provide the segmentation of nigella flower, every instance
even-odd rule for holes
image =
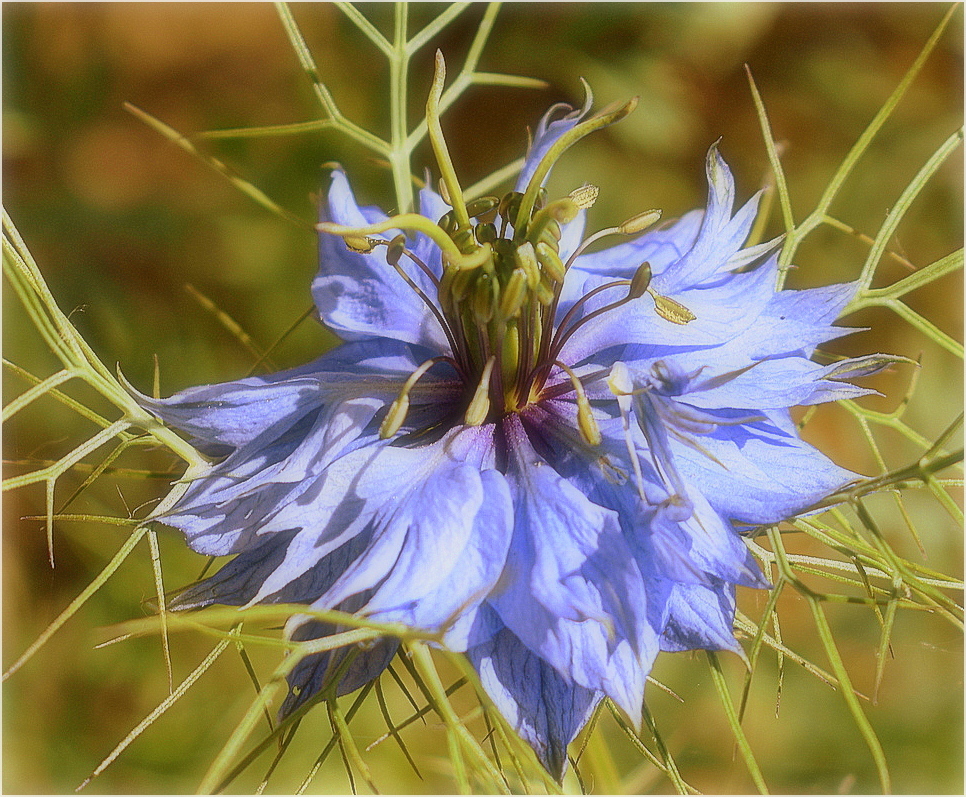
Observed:
[[[703,649],[742,651],[732,632],[736,585],[763,588],[768,584],[735,529],[776,522],[809,507],[855,478],[798,437],[788,408],[868,393],[843,380],[873,372],[890,358],[866,358],[822,366],[809,359],[817,345],[846,331],[831,325],[852,294],[850,285],[776,292],[777,244],[743,247],[756,214],[757,196],[734,212],[734,179],[714,146],[708,154],[709,205],[659,229],[656,210],[586,237],[583,224],[597,190],[588,186],[549,200],[542,184],[560,153],[586,134],[627,115],[634,103],[596,115],[555,105],[540,122],[514,192],[465,201],[449,159],[435,110],[443,79],[439,71],[429,107],[429,130],[442,174],[443,195],[424,188],[416,212],[391,217],[357,203],[344,173],[334,172],[321,229],[321,267],[312,289],[321,320],[345,342],[309,365],[276,374],[186,390],[166,400],[138,399],[159,418],[188,434],[213,463],[159,520],[184,532],[190,547],[203,554],[235,557],[216,574],[179,593],[174,608],[283,602],[344,611],[437,633],[449,649],[467,653],[491,699],[557,778],[565,771],[567,746],[605,695],[639,724],[646,679],[658,652]],[[373,647],[308,656],[293,671],[283,717],[325,688],[345,694],[380,674],[399,644],[386,638]],[[336,628],[294,617],[287,630],[296,640],[322,637]],[[610,235],[624,241],[592,254],[590,246]]]

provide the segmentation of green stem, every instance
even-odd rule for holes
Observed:
[[[404,2],[396,2],[395,6],[394,27],[394,37],[391,51],[388,55],[390,70],[390,151],[389,160],[391,166],[398,212],[404,213],[413,210],[413,186],[411,177],[410,160],[411,150],[408,145],[407,117],[408,101],[408,78],[409,54],[407,46],[408,16],[408,5]]]

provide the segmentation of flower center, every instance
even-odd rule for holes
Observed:
[[[342,236],[351,249],[366,253],[385,245],[387,261],[419,296],[442,327],[453,353],[429,359],[409,377],[387,415],[379,434],[390,438],[404,422],[413,385],[435,364],[444,360],[454,367],[466,387],[465,423],[477,426],[520,411],[545,398],[575,393],[581,433],[590,444],[598,443],[600,438],[581,379],[560,358],[560,351],[578,328],[599,316],[651,291],[658,314],[676,323],[687,323],[693,317],[683,306],[650,290],[650,266],[643,262],[632,279],[621,279],[601,285],[575,302],[557,322],[560,298],[568,269],[585,248],[605,235],[639,233],[659,220],[661,211],[647,211],[623,223],[591,235],[563,262],[560,249],[562,226],[574,220],[579,212],[593,205],[599,190],[587,184],[563,198],[548,202],[543,183],[556,159],[579,138],[625,117],[636,106],[636,99],[616,109],[600,113],[570,127],[552,141],[534,167],[524,192],[512,191],[500,198],[489,196],[467,201],[463,196],[443,138],[439,120],[439,105],[445,74],[441,56],[437,55],[437,70],[427,106],[427,129],[442,176],[440,183],[443,199],[451,208],[437,222],[415,213],[404,213],[367,227],[351,228],[327,222],[318,225],[319,231]],[[393,229],[425,234],[442,250],[442,275],[438,276],[407,247],[404,233],[389,241],[368,236]],[[404,255],[425,272],[437,290],[434,302],[399,265]],[[589,312],[583,311],[588,301],[608,290],[616,299]]]
[[[500,199],[489,196],[472,204],[473,219],[492,214],[492,220],[481,220],[472,227],[452,229],[454,243],[484,254],[477,265],[464,269],[446,269],[438,289],[439,306],[454,335],[454,356],[471,382],[480,377],[491,360],[489,400],[493,412],[515,412],[538,400],[549,373],[553,318],[567,270],[559,255],[561,225],[572,220],[580,207],[571,197],[546,205],[544,192],[537,201],[532,218],[515,230],[512,225],[524,194],[512,191]],[[440,219],[440,227],[448,231],[454,226],[452,210]]]

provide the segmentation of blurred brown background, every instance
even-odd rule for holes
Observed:
[[[189,283],[237,321],[262,348],[278,338],[309,305],[308,285],[316,266],[313,236],[270,214],[122,109],[129,101],[182,132],[308,121],[320,113],[272,6],[265,4],[7,3],[3,5],[4,201],[61,305],[107,364],[119,363],[135,385],[149,391],[157,353],[163,393],[247,374],[254,358],[184,287]],[[810,212],[839,162],[905,73],[948,7],[940,4],[671,4],[511,3],[502,9],[480,68],[545,79],[548,90],[473,88],[444,117],[444,127],[464,186],[523,154],[526,131],[554,101],[582,102],[578,77],[589,80],[600,106],[641,95],[635,114],[568,153],[552,180],[562,192],[588,181],[602,187],[590,226],[609,226],[645,208],[662,207],[669,218],[704,204],[704,154],[718,137],[744,200],[767,179],[767,159],[744,70],[746,62],[755,76],[783,155],[797,221]],[[147,549],[135,555],[86,608],[7,686],[4,703],[4,790],[36,793],[72,790],[167,691],[159,646],[153,638],[93,651],[108,634],[95,628],[144,614],[153,590]],[[950,627],[924,615],[901,615],[879,703],[869,713],[893,766],[896,792],[962,792],[962,640]],[[763,664],[745,726],[773,789],[786,792],[876,791],[870,757],[838,694],[788,664],[779,719],[774,718],[775,666]],[[962,123],[962,14],[958,11],[950,29],[832,207],[834,216],[873,237],[892,204],[932,152]],[[42,489],[6,496],[4,536],[4,662],[7,667],[103,566],[124,538],[116,528],[58,523],[55,571],[47,565],[42,523],[17,519],[42,510]],[[251,696],[243,667],[229,656],[88,789],[95,793],[191,791]],[[327,160],[343,162],[362,201],[392,206],[390,177],[336,132],[208,143],[202,145],[293,213],[311,221]],[[657,691],[652,707],[686,778],[701,790],[742,792],[752,787],[741,764],[732,760],[730,736],[701,659],[665,655],[656,673],[686,698],[682,706]],[[293,11],[340,108],[351,119],[385,135],[388,105],[385,61],[334,5],[297,3]],[[954,419],[962,403],[961,362],[887,312],[869,312],[847,323],[874,327],[830,347],[843,355],[881,350],[922,358],[923,368],[905,420],[932,439]],[[945,163],[906,216],[891,247],[920,268],[962,245],[962,151]],[[7,460],[57,458],[83,439],[72,413],[48,402],[20,414],[5,438]],[[802,247],[789,285],[801,287],[854,279],[869,248],[860,238],[823,228]],[[839,642],[859,690],[871,690],[878,625],[862,607],[831,607]],[[440,46],[454,75],[485,9],[475,4],[413,61],[412,121],[424,103],[433,49]],[[864,473],[878,468],[844,411],[821,412],[806,433],[839,462]],[[909,500],[932,568],[961,571],[961,533],[932,501]],[[961,341],[962,277],[955,274],[909,296],[909,305]],[[5,357],[44,376],[56,369],[7,290],[4,296]],[[452,788],[444,763],[417,781],[396,750],[384,745],[371,756],[376,781],[387,791],[437,791]],[[106,479],[84,504],[87,512],[119,513],[161,494],[165,480]],[[334,341],[312,321],[302,324],[272,358],[279,367],[306,362]],[[293,789],[326,738],[322,716],[285,760],[276,790]],[[170,589],[196,577],[200,562],[172,532],[161,532],[166,584]],[[661,791],[669,786],[615,736],[613,754],[630,788]],[[787,606],[785,639],[826,666],[807,615]],[[908,388],[912,369],[898,368],[881,378],[869,406],[891,411]],[[183,677],[211,645],[185,636],[175,638],[176,677]],[[888,434],[882,437],[889,468],[909,463],[922,450]],[[342,792],[349,786],[337,763],[314,782],[319,791]],[[360,7],[382,30],[390,30],[392,6],[366,3]],[[440,729],[414,732],[413,750],[442,748]],[[420,3],[411,9],[414,33],[444,6]],[[363,745],[383,732],[377,711],[360,719]],[[900,524],[891,540],[904,555],[921,558]],[[908,272],[890,261],[875,284],[888,284]],[[23,390],[23,383],[5,374],[6,401]],[[433,164],[425,148],[413,163],[415,173]]]

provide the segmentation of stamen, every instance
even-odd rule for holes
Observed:
[[[391,404],[388,412],[380,427],[379,433],[380,439],[387,439],[395,434],[404,422],[410,406],[409,394],[416,383],[434,364],[441,362],[448,362],[456,368],[457,364],[450,356],[438,356],[429,359],[423,363],[408,377],[396,399]]]
[[[596,420],[593,416],[590,404],[580,380],[571,368],[558,360],[553,363],[562,369],[568,376],[576,393],[578,428],[584,441],[593,446],[599,446],[602,440],[602,436]]]
[[[662,211],[659,209],[652,209],[638,214],[632,217],[623,223],[617,228],[620,233],[624,235],[633,235],[641,232],[657,223],[662,218]]]
[[[514,259],[517,266],[522,269],[527,276],[528,282],[528,287],[532,290],[536,288],[540,281],[540,271],[533,245],[528,240],[515,249],[514,254]]]
[[[541,242],[536,245],[535,251],[537,260],[546,275],[555,283],[561,283],[565,280],[566,272],[565,267],[558,254],[554,249],[544,242]]]
[[[347,248],[351,251],[362,254],[368,254],[372,252],[375,247],[379,242],[365,237],[356,237],[350,236],[344,238],[344,242]]]
[[[441,248],[445,259],[457,265],[467,258],[458,248],[450,236],[439,226],[424,216],[414,213],[406,213],[386,219],[386,220],[361,227],[351,227],[331,222],[320,222],[314,227],[317,231],[345,238],[352,238],[356,240],[392,229],[406,230],[423,233]]]
[[[595,203],[599,194],[599,187],[592,185],[585,185],[569,193],[569,197],[575,202],[579,209],[590,209]]]
[[[620,233],[620,227],[609,227],[601,230],[591,235],[582,242],[568,259],[565,265],[568,270],[573,263],[590,245],[603,238],[609,235]]]
[[[489,390],[490,384],[490,377],[495,361],[495,355],[491,355],[488,359],[473,397],[464,417],[464,422],[470,426],[481,426],[490,412]]]
[[[439,194],[445,204],[453,208],[453,206],[445,180],[441,177],[438,181],[438,188]]]
[[[500,199],[494,196],[483,196],[471,201],[467,205],[467,212],[471,218],[476,218],[485,214],[498,207],[500,203]]]
[[[613,365],[607,380],[607,384],[612,394],[616,396],[619,410],[621,415],[625,444],[632,467],[634,471],[635,481],[641,499],[646,500],[640,463],[632,439],[629,415],[631,403],[630,396],[633,391],[633,383],[626,365],[619,361]]]
[[[401,234],[389,242],[380,241],[375,243],[387,245],[386,260],[407,284],[419,297],[434,316],[445,334],[453,352],[457,353],[458,351],[451,327],[436,305],[402,268],[398,265],[398,261],[402,254],[406,253],[426,270],[438,287],[438,282],[426,266],[405,249],[405,236]]]
[[[643,262],[631,280],[618,280],[598,287],[582,297],[573,305],[559,326],[550,350],[552,357],[556,357],[576,330],[598,317],[619,307],[628,302],[638,298],[647,290],[651,275],[649,262]],[[567,329],[566,326],[579,308],[595,295],[603,290],[624,285],[629,287],[628,294],[621,299],[597,309],[579,320]]]
[[[580,209],[579,205],[572,199],[568,197],[550,203],[534,214],[526,234],[526,239],[530,241],[536,246],[538,242],[543,241],[556,245],[560,238],[560,225],[567,224],[575,218]]]
[[[402,252],[421,269],[431,281],[438,290],[439,279],[424,261],[415,255],[412,251],[407,248]]]
[[[633,235],[643,231],[659,221],[662,215],[662,210],[654,209],[635,215],[618,226],[603,229],[585,239],[568,259],[565,266],[569,269],[575,260],[592,244],[606,236],[615,234],[626,235]]]
[[[684,325],[696,319],[696,315],[683,305],[675,300],[665,296],[658,294],[652,289],[648,287],[646,292],[650,293],[655,303],[655,310],[661,317],[668,321],[678,325]]]
[[[520,267],[514,269],[502,292],[499,310],[499,314],[502,319],[507,320],[515,318],[527,297],[527,273]]]

